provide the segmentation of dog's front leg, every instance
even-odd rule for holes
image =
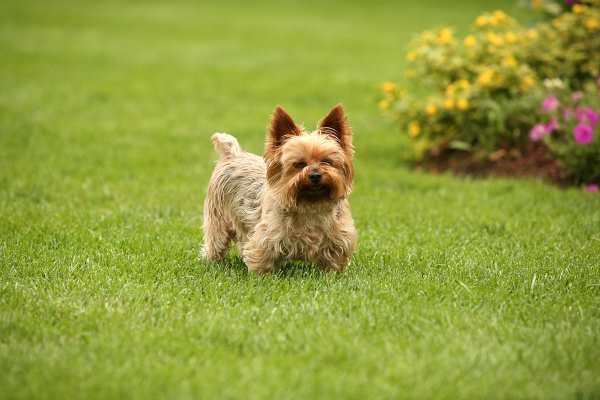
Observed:
[[[324,271],[331,272],[343,272],[349,264],[350,260],[350,255],[343,253],[341,254],[329,255],[325,256],[323,255],[314,262]]]
[[[322,270],[329,271],[343,272],[349,264],[351,260],[351,256],[354,251],[356,243],[356,231],[353,225],[349,224],[335,236],[335,239],[324,245],[320,251],[315,262]]]
[[[261,274],[273,272],[278,258],[272,246],[269,245],[269,240],[264,238],[258,239],[254,234],[242,248],[242,257],[249,271]]]

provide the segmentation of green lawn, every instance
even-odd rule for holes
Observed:
[[[399,131],[379,116],[375,103],[377,83],[402,77],[406,41],[420,30],[450,22],[464,29],[479,12],[499,8],[514,12],[517,1],[467,1],[371,2],[367,5],[284,1],[267,4],[216,2],[42,2],[4,0],[0,8],[0,398],[191,398],[446,398],[600,398],[600,197],[576,189],[562,190],[534,181],[498,180],[476,181],[410,171],[400,163],[404,142]],[[203,265],[196,259],[201,238],[202,202],[215,155],[208,139],[214,130],[234,133],[245,148],[260,153],[269,114],[278,103],[310,127],[338,100],[345,104],[355,131],[357,177],[351,202],[360,237],[358,250],[346,274],[323,274],[304,266],[291,267],[274,276],[251,276],[233,255],[227,265]]]

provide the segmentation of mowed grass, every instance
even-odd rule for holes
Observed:
[[[0,398],[424,398],[600,398],[600,197],[576,189],[562,190],[534,181],[492,180],[474,181],[407,170],[399,161],[404,149],[403,134],[379,116],[374,103],[376,85],[383,80],[401,78],[406,41],[419,30],[451,22],[463,30],[481,10],[514,9],[515,1],[442,1],[349,3],[284,1],[269,3],[239,2],[37,2],[3,1],[0,10]],[[204,265],[196,259],[201,237],[202,201],[215,156],[208,139],[213,131],[231,131],[250,151],[261,152],[267,118],[276,104],[283,104],[293,116],[311,126],[339,100],[345,104],[355,131],[357,177],[351,201],[360,237],[359,248],[346,274],[325,274],[303,265],[292,266],[274,276],[250,276],[234,253],[225,265]]]

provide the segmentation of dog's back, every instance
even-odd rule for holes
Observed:
[[[210,231],[214,242],[203,248],[204,253],[212,259],[222,258],[225,254],[229,241],[233,239],[244,242],[260,219],[262,200],[266,183],[266,167],[263,158],[242,150],[236,138],[226,133],[215,133],[212,137],[213,144],[220,157],[216,165],[210,180],[207,195],[204,206],[204,232]],[[207,254],[216,252],[220,254]]]

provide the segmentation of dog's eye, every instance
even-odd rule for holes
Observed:
[[[332,160],[331,160],[327,158],[322,160],[321,159],[321,163],[325,164],[326,165],[332,165]]]
[[[300,162],[296,162],[293,164],[296,169],[302,169],[307,166],[307,163],[303,161],[298,161]]]

